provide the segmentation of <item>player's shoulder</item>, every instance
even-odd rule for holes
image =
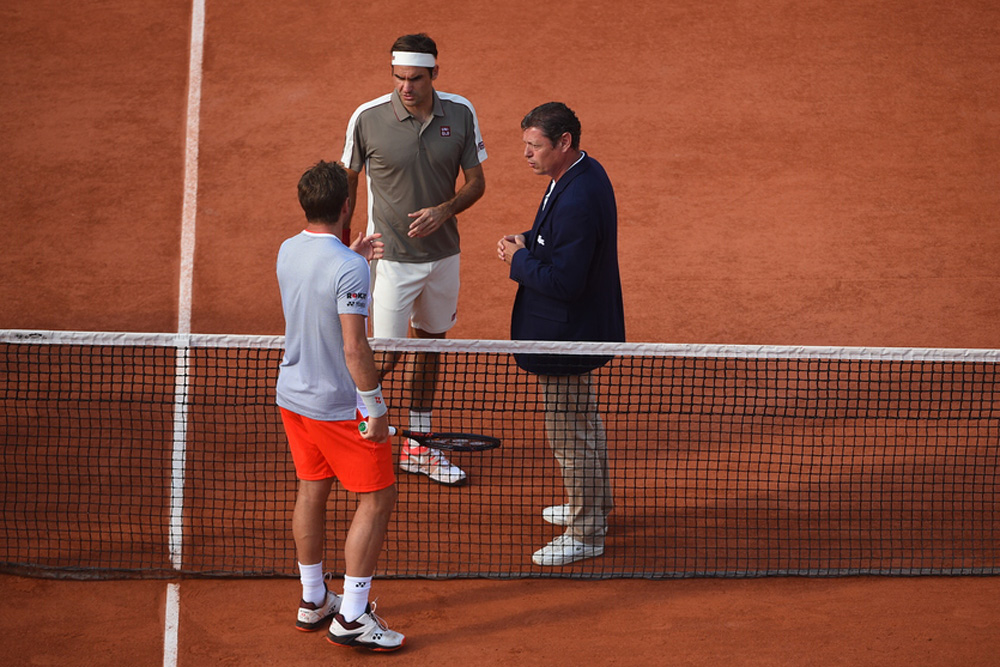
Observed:
[[[360,254],[352,250],[347,246],[338,240],[331,244],[330,252],[336,255],[337,261],[344,270],[354,271],[359,270],[369,272],[369,265],[367,260]]]
[[[304,239],[304,235],[302,231],[285,239],[281,244],[279,250],[280,253],[287,253],[295,249],[301,245]]]
[[[352,123],[367,112],[371,112],[379,110],[387,105],[391,107],[391,103],[392,93],[388,93],[368,101],[361,104],[357,107],[352,115]]]
[[[475,114],[474,106],[466,97],[452,93],[440,91],[435,91],[437,94],[443,105],[457,105],[466,108]]]
[[[293,236],[287,238],[281,243],[277,256],[277,264],[280,271],[300,273],[307,260],[315,253],[315,246],[305,232],[301,232]]]
[[[318,255],[317,259],[322,258],[319,264],[324,267],[324,271],[331,276],[368,276],[370,272],[368,261],[364,257],[350,249],[339,240],[332,236],[323,240],[316,249]]]
[[[367,283],[370,279],[370,269],[368,261],[362,256],[346,247],[342,246],[343,252],[338,252],[337,261],[331,264],[336,264],[337,268],[336,272],[342,279],[346,279],[351,283]]]

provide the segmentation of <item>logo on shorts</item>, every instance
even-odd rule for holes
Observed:
[[[440,129],[440,133],[442,137],[450,137],[451,135],[451,130],[450,126],[442,126]]]

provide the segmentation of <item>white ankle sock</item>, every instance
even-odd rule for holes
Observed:
[[[430,432],[432,427],[432,413],[429,411],[421,411],[409,410],[409,430],[423,433]],[[421,446],[414,441],[409,440],[408,445],[415,453],[422,454],[428,452],[427,448]]]
[[[365,612],[368,602],[372,577],[352,577],[344,575],[344,591],[340,609],[340,613],[346,621],[350,622],[355,620]]]
[[[323,574],[323,565],[322,561],[320,563],[311,565],[298,564],[300,572],[300,580],[303,590],[302,599],[307,602],[321,605],[325,603],[326,591]]]

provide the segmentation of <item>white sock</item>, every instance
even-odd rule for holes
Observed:
[[[430,432],[432,427],[432,411],[418,411],[410,409],[409,414],[409,430],[422,433]],[[408,444],[410,448],[415,450],[420,454],[426,453],[427,448],[420,446],[415,441],[409,440]]]
[[[298,564],[300,572],[300,580],[303,590],[302,599],[307,602],[321,605],[325,603],[326,593],[323,574],[323,565],[322,561],[320,563],[311,565]]]
[[[353,577],[344,575],[344,591],[340,609],[340,613],[348,623],[354,621],[364,613],[368,603],[372,577]]]

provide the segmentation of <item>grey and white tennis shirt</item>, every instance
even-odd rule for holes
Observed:
[[[280,367],[276,390],[277,405],[314,420],[339,421],[353,419],[357,405],[356,387],[345,360],[340,314],[368,315],[370,275],[367,260],[350,250],[335,236],[304,231],[282,243],[278,254],[276,269],[285,321],[285,353]]]
[[[461,96],[435,91],[433,114],[423,125],[407,111],[397,92],[393,92],[359,106],[348,123],[342,163],[355,172],[365,171],[368,188],[368,232],[381,232],[385,259],[403,262],[431,262],[459,253],[459,235],[456,217],[451,219],[430,237],[414,239],[406,235],[412,221],[407,214],[427,207],[438,205],[454,197],[459,171],[479,165],[487,156],[473,105]]]

